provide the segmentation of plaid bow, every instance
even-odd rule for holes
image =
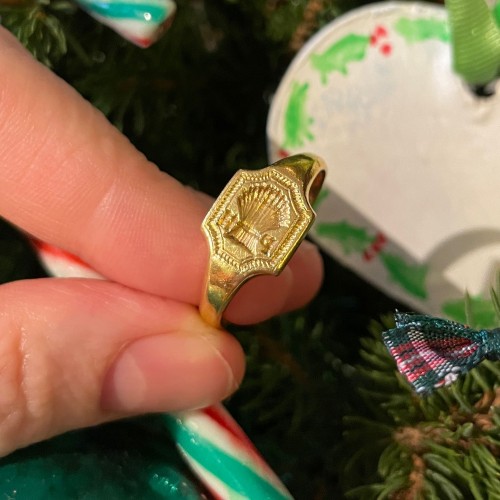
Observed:
[[[422,395],[431,393],[437,388],[448,385],[456,380],[458,376],[467,372],[485,359],[496,360],[500,359],[500,329],[486,330],[475,330],[456,322],[424,315],[403,313],[397,312],[395,316],[396,328],[383,332],[383,340],[390,353],[395,359],[398,369],[408,380],[413,386],[417,393]]]

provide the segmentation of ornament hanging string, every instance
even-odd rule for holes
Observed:
[[[500,3],[492,13],[484,0],[445,0],[445,4],[449,14],[449,20],[451,33],[454,70],[470,85],[476,87],[483,87],[496,79],[500,69],[500,31],[495,18],[495,12],[498,20],[500,16]]]
[[[398,370],[403,374],[417,392],[422,395],[428,395],[438,388],[446,386],[454,382],[460,375],[465,374],[485,359],[494,360],[500,360],[500,328],[489,330],[475,330],[459,323],[426,315],[402,313],[395,313],[396,328],[383,332],[383,340],[390,353],[396,361]]]

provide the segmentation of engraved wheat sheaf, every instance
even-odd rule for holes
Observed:
[[[290,208],[287,196],[278,188],[269,184],[263,184],[247,187],[237,197],[238,219],[226,236],[255,256],[260,254],[268,255],[272,245],[277,239],[272,233],[278,229],[290,226]]]

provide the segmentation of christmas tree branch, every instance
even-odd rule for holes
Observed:
[[[38,60],[49,67],[53,67],[58,60],[67,53],[67,44],[64,26],[57,15],[72,13],[76,10],[75,6],[64,0],[38,0],[32,1],[0,0],[0,15],[4,26],[11,31]]]
[[[325,2],[324,0],[308,0],[304,8],[304,9],[301,21],[293,33],[289,43],[289,48],[292,52],[296,52],[301,49],[305,42],[308,40],[312,33],[316,31],[318,26],[318,18],[321,12],[323,11]]]

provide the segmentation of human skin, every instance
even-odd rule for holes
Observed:
[[[209,252],[199,227],[211,201],[209,197],[184,186],[154,166],[72,88],[33,59],[6,30],[0,27],[0,216],[33,236],[79,256],[107,280],[53,279],[28,280],[0,285],[0,455],[68,430],[141,413],[195,408],[218,402],[236,390],[244,375],[244,353],[232,335],[204,324],[196,307],[201,296]],[[256,322],[306,304],[316,294],[322,278],[322,261],[314,245],[304,242],[280,277],[258,277],[243,287],[229,307],[225,318],[241,325]]]

